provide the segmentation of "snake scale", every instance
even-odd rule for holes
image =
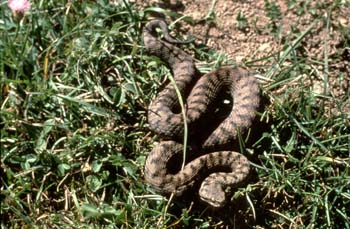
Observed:
[[[177,197],[200,181],[199,194],[200,199],[213,207],[218,208],[224,206],[226,202],[225,188],[233,187],[242,182],[248,176],[250,167],[248,159],[240,153],[232,151],[217,151],[215,150],[231,144],[237,139],[238,131],[242,132],[250,126],[259,102],[259,89],[256,79],[245,70],[240,68],[222,67],[200,77],[191,56],[176,46],[176,44],[184,43],[170,36],[168,30],[167,25],[164,21],[155,19],[147,23],[143,30],[144,45],[149,53],[158,57],[166,63],[171,70],[178,88],[185,101],[186,109],[186,118],[189,128],[189,133],[195,136],[200,136],[202,131],[195,133],[196,123],[202,126],[207,122],[199,121],[203,115],[209,112],[215,104],[215,99],[220,95],[220,91],[226,88],[232,97],[232,107],[226,118],[214,128],[212,132],[201,139],[200,145],[194,148],[199,151],[204,152],[186,164],[182,170],[173,171],[168,167],[172,158],[177,158],[176,164],[181,165],[182,161],[183,145],[180,140],[184,133],[183,117],[179,108],[179,100],[175,89],[171,83],[164,88],[150,105],[148,111],[148,121],[151,129],[160,135],[164,139],[151,152],[148,156],[145,163],[145,180],[161,193],[174,193]],[[158,38],[157,27],[163,32],[163,39]]]

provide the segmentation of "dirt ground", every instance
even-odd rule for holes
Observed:
[[[271,58],[282,51],[296,39],[298,35],[304,31],[321,15],[331,20],[320,20],[303,39],[297,48],[308,60],[312,61],[311,66],[315,67],[315,71],[319,72],[312,81],[313,89],[316,93],[321,93],[324,89],[324,74],[328,71],[329,85],[329,93],[335,98],[340,98],[349,93],[350,83],[350,50],[349,45],[345,45],[350,39],[344,35],[344,28],[350,29],[350,7],[331,7],[334,1],[330,0],[320,1],[294,1],[278,0],[274,1],[254,0],[237,0],[233,1],[225,0],[181,0],[152,0],[146,1],[134,0],[140,7],[155,6],[174,11],[191,19],[192,23],[188,24],[183,23],[181,28],[185,34],[192,34],[195,38],[197,43],[202,43],[220,52],[228,54],[237,64],[253,60],[255,66],[271,66],[277,62],[276,58]],[[350,112],[350,101],[348,100],[342,109],[335,111],[333,105],[329,105],[329,113]],[[165,19],[173,21],[170,17]],[[328,67],[324,64],[327,60]],[[266,2],[270,2],[269,7]]]

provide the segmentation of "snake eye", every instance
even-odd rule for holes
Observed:
[[[227,105],[232,103],[231,102],[231,101],[227,99],[224,99],[223,102],[223,104]]]

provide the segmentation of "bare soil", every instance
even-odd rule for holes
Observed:
[[[328,114],[332,115],[350,111],[350,99],[340,107],[335,105],[338,101],[342,101],[344,96],[348,96],[350,85],[350,54],[349,41],[350,19],[350,6],[333,7],[335,2],[331,0],[319,1],[292,1],[278,0],[274,1],[254,0],[239,0],[235,1],[221,0],[185,0],[181,1],[175,0],[162,1],[158,0],[150,0],[146,1],[134,0],[141,7],[156,6],[174,11],[191,19],[183,20],[181,29],[187,34],[192,34],[196,39],[196,43],[202,43],[220,52],[227,54],[238,64],[253,62],[262,72],[277,62],[278,56],[302,33],[318,18],[321,18],[310,30],[296,49],[299,55],[304,56],[314,70],[314,76],[302,76],[315,93],[327,92],[335,99],[328,104]],[[165,16],[165,20],[174,21],[169,16]],[[188,25],[184,21],[192,21]],[[324,83],[327,78],[329,83]]]

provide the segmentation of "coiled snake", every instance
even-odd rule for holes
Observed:
[[[161,20],[152,20],[146,24],[143,30],[144,43],[148,52],[166,62],[172,71],[177,86],[186,103],[186,118],[191,136],[200,136],[202,131],[195,133],[197,123],[202,130],[207,121],[200,121],[203,115],[210,112],[220,94],[225,88],[229,90],[233,100],[231,110],[225,119],[215,127],[213,131],[200,138],[200,144],[194,140],[194,151],[204,152],[185,165],[184,169],[173,172],[169,167],[172,158],[181,158],[177,162],[180,166],[183,146],[179,140],[184,132],[183,118],[179,108],[179,100],[174,87],[170,83],[163,89],[149,107],[148,114],[148,121],[151,128],[166,140],[160,142],[147,157],[145,165],[145,181],[162,193],[172,193],[180,195],[200,181],[199,198],[213,207],[223,207],[226,201],[225,189],[241,183],[247,176],[250,168],[248,159],[240,153],[232,151],[221,151],[215,152],[217,148],[231,145],[236,139],[239,131],[243,131],[250,126],[259,102],[259,89],[255,78],[248,74],[248,72],[240,68],[222,67],[200,77],[196,68],[192,57],[173,44],[182,43],[170,36],[165,22]],[[163,31],[163,39],[159,39],[156,31],[157,27]],[[197,153],[189,154],[195,156]]]

